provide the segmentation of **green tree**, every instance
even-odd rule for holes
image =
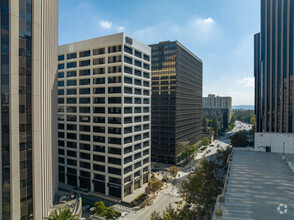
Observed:
[[[171,166],[169,169],[169,172],[172,177],[175,178],[179,170],[179,168],[175,166]]]
[[[208,124],[207,120],[204,116],[202,120],[202,125],[203,129],[207,129],[208,125]]]
[[[212,120],[211,126],[214,131],[216,136],[218,136],[218,134],[220,129],[217,116],[215,115]]]
[[[232,114],[231,121],[232,125],[233,124],[235,123],[237,119],[236,115]]]
[[[79,215],[74,215],[69,208],[65,208],[63,209],[59,208],[54,210],[50,213],[49,217],[45,217],[45,219],[50,220],[78,220],[81,219],[77,216]]]
[[[108,219],[113,219],[117,218],[121,216],[121,213],[116,211],[115,211],[113,207],[108,207],[106,210],[105,214],[105,218]]]
[[[205,146],[209,145],[210,143],[210,139],[207,137],[203,137],[202,140],[202,145]]]
[[[228,129],[228,116],[227,112],[224,112],[222,118],[223,124],[223,128],[224,130]]]
[[[149,179],[148,183],[148,187],[152,193],[154,193],[160,189],[163,185],[163,184],[158,178],[154,177],[154,178]]]
[[[161,215],[159,212],[155,211],[151,214],[151,216],[150,220],[180,220],[187,219],[188,215],[188,214],[187,210],[183,209],[176,209],[171,206],[171,204],[168,205]]]
[[[248,139],[247,132],[245,131],[240,131],[234,134],[235,135],[230,136],[231,143],[233,146],[234,147],[246,147],[248,144]]]
[[[188,204],[193,204],[195,205],[191,212],[193,212],[188,215],[193,217],[192,219],[211,219],[211,214],[214,208],[216,197],[221,193],[222,185],[221,181],[217,177],[217,167],[215,162],[207,160],[208,159],[203,159],[197,167],[193,175],[188,175],[188,180],[183,182],[181,186],[180,193],[181,195]]]
[[[95,213],[100,216],[103,216],[105,214],[106,210],[106,209],[105,205],[103,201],[98,201],[97,203],[96,201],[94,205],[95,209]]]

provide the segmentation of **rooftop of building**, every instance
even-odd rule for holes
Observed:
[[[242,220],[257,219],[278,220],[294,219],[294,189],[293,185],[294,181],[294,174],[282,158],[282,154],[274,153],[269,153],[240,150],[235,150],[233,154],[227,186],[224,195],[224,201],[216,204],[222,208],[222,216],[215,216],[214,219],[235,219]]]
[[[222,98],[231,98],[229,99],[233,98],[229,96],[221,96],[213,94],[208,94],[208,96],[206,97],[202,97],[204,98],[208,98],[212,97],[217,98],[215,97]]]
[[[166,41],[162,41],[158,43],[149,45],[151,47],[156,45],[171,44],[176,44],[185,50],[195,58],[202,63],[203,63],[201,59],[188,49],[182,44],[178,41],[176,40],[177,41],[172,41],[168,40]]]

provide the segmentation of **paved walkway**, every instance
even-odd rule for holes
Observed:
[[[294,220],[294,175],[290,169],[282,159],[282,154],[235,150],[234,152],[227,190],[225,194],[225,202],[223,206],[223,217],[220,219],[250,220],[254,219],[259,220]]]

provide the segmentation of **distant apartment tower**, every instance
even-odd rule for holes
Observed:
[[[293,60],[294,54],[294,0],[261,0],[261,33],[254,35],[254,56],[255,94],[255,111],[257,119],[257,132],[293,132],[294,127],[293,110],[294,112],[293,103],[294,92],[293,84],[294,64]]]
[[[55,77],[57,69],[58,13],[58,0],[1,0],[1,16],[0,20],[1,26],[0,36],[1,42],[1,70],[0,74],[1,88],[1,127],[0,179],[0,219],[5,220],[42,219],[47,216],[54,198],[54,194],[58,187],[56,164],[52,159],[57,158],[57,151],[51,146],[56,146],[57,126],[57,93]]]
[[[113,197],[117,199],[122,199],[133,192],[147,182],[150,175],[150,126],[151,90],[150,86],[151,48],[125,34],[121,33],[59,46],[58,67],[58,129],[59,175],[60,186],[65,187],[71,186],[89,189],[93,195]]]
[[[171,164],[176,164],[181,153],[185,150],[187,146],[200,142],[202,137],[202,129],[201,125],[202,117],[202,61],[196,56],[177,41],[172,42],[167,41],[151,45],[152,51],[152,118],[151,122],[152,126],[152,142],[151,146],[152,150],[152,161],[157,162]]]
[[[202,101],[203,103],[203,112],[205,116],[206,112],[208,114],[219,114],[223,115],[224,111],[228,116],[228,121],[232,120],[231,119],[232,113],[232,98],[230,97],[223,97],[217,96],[214,94],[209,94],[208,97],[203,97]]]

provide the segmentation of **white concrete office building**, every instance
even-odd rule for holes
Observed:
[[[150,88],[151,48],[123,33],[111,35],[59,46],[58,53],[58,129],[59,169],[59,183],[61,187],[77,187],[90,190],[90,194],[120,200],[133,192],[147,182],[150,175],[150,117],[151,93]]]
[[[217,96],[214,94],[209,94],[208,97],[203,97],[202,102],[202,108],[207,109],[226,109],[228,112],[228,120],[231,120],[232,112],[232,98],[230,97],[223,97]]]
[[[56,83],[58,35],[58,0],[1,0],[1,14],[0,18],[1,28],[0,32],[1,50],[1,64],[0,79],[1,99],[0,140],[1,144],[0,157],[0,220],[24,220],[29,219],[40,220],[48,215],[54,198],[54,194],[58,190],[57,167],[57,143],[57,88]]]

